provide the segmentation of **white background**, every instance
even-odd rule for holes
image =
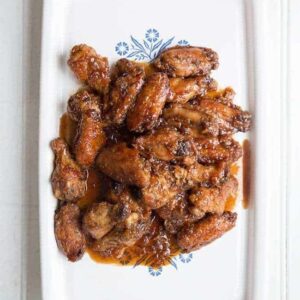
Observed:
[[[6,300],[15,299],[41,299],[39,259],[38,192],[37,176],[38,172],[38,126],[39,98],[39,70],[42,0],[1,0],[0,5],[0,85],[1,89],[0,108],[0,150],[2,161],[0,172],[1,185],[0,216],[1,223],[0,240],[0,299]],[[286,299],[299,299],[300,257],[300,236],[298,228],[300,227],[300,178],[297,171],[300,167],[300,147],[299,138],[300,120],[299,114],[300,102],[298,88],[300,77],[300,17],[300,1],[295,0],[285,1],[272,1],[286,7],[288,12],[283,31],[286,36],[287,44],[282,46],[282,59],[285,63],[283,71],[286,76],[283,84],[286,88],[285,92],[287,96],[286,112],[287,124],[287,150],[285,154],[287,161],[287,176],[283,177],[286,185],[287,213],[287,241],[282,247],[287,246],[287,280]]]

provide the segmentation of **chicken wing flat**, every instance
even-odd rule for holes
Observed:
[[[206,113],[217,117],[229,123],[233,128],[233,132],[239,131],[244,132],[250,130],[251,122],[251,115],[248,111],[243,111],[240,107],[236,105],[231,102],[211,99],[207,98],[199,98],[197,105],[199,109]]]
[[[51,142],[51,146],[56,158],[55,159],[55,167],[51,177],[51,181],[54,194],[56,198],[60,200],[71,201],[75,201],[84,196],[86,192],[87,188],[87,172],[80,167],[73,159],[70,154],[66,143],[62,138],[57,138]]]
[[[234,227],[237,217],[236,213],[229,212],[225,212],[221,215],[213,214],[214,215],[209,215],[199,221],[195,223],[184,225],[180,232],[178,233],[177,240],[178,245],[183,249],[188,252],[196,250],[210,243],[220,237],[225,233]]]
[[[137,95],[141,89],[144,81],[145,74],[143,68],[134,62],[130,61],[126,59],[122,59],[117,62],[115,67],[116,71],[116,79],[113,81],[111,89],[105,105],[105,110],[107,115],[111,122],[118,124],[121,124],[125,119],[128,111],[133,105],[136,99]]]
[[[217,69],[219,64],[218,61],[218,57],[217,53],[212,50],[208,48],[201,47],[181,46],[174,46],[176,47],[169,48],[163,51],[153,63],[156,68],[162,72],[166,72],[169,76],[174,77],[185,77],[209,74],[211,70]]]
[[[189,197],[189,201],[194,205],[190,209],[191,213],[196,216],[202,216],[206,213],[214,213],[219,215],[223,213],[225,209],[225,205],[227,200],[230,195],[235,195],[237,191],[238,183],[236,179],[231,176],[222,185],[214,187],[200,187],[196,188],[191,191]]]
[[[184,78],[170,78],[170,92],[168,97],[167,102],[183,103],[187,102],[196,96],[204,96],[207,91],[215,91],[217,88],[217,82],[208,76],[196,76],[198,77]]]
[[[75,138],[74,145],[74,151],[76,160],[81,166],[86,167],[91,166],[94,162],[96,157],[100,150],[104,145],[106,141],[106,136],[103,128],[104,125],[99,114],[96,111],[90,110],[83,114],[78,126],[77,134]]]
[[[127,116],[127,125],[128,129],[132,131],[141,132],[152,129],[155,126],[165,104],[169,91],[169,80],[166,74],[162,73],[154,73],[149,76],[141,91],[138,96],[135,104],[129,112]]]
[[[73,47],[71,51],[69,61],[68,59],[68,64],[78,79],[92,88],[98,92],[105,94],[108,90],[110,78],[109,75],[109,68],[108,59],[97,54],[95,50],[91,47],[84,44],[80,44]]]
[[[96,161],[97,165],[101,172],[102,172],[113,179],[122,183],[143,187],[148,185],[150,181],[150,170],[148,164],[145,159],[141,157],[137,149],[128,148],[125,143],[120,143],[103,149],[100,153]]]
[[[163,115],[165,119],[170,125],[185,126],[197,125],[203,134],[215,136],[222,135],[230,135],[238,131],[244,132],[250,129],[251,123],[251,115],[248,111],[243,111],[237,106],[228,102],[224,103],[206,98],[199,98],[191,103],[179,104],[174,104],[165,110]]]
[[[130,212],[128,205],[120,205],[116,204],[114,205],[107,202],[102,202],[100,203],[93,203],[88,209],[85,213],[83,217],[83,228],[84,232],[88,234],[93,238],[97,240],[102,238],[105,235],[119,222],[126,219]]]
[[[191,156],[196,153],[193,150],[192,142],[183,135],[175,128],[167,128],[159,128],[149,133],[149,134],[138,137],[135,142],[134,145],[143,155],[149,158],[152,157],[165,161],[170,161],[182,158],[184,156]]]
[[[100,97],[95,94],[91,91],[86,89],[81,89],[69,98],[67,110],[70,117],[75,121],[80,121],[82,114],[86,113],[89,111],[93,111],[100,115],[101,113],[101,101]]]
[[[70,261],[74,262],[80,259],[83,255],[85,251],[86,245],[85,238],[81,230],[80,221],[80,210],[78,206],[74,204],[70,203],[63,206],[55,212],[54,226],[55,234],[56,241],[59,248]]]

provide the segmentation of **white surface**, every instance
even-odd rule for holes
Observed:
[[[40,203],[43,294],[45,299],[80,299],[85,295],[90,299],[120,299],[126,294],[127,298],[139,300],[146,287],[155,290],[157,294],[175,299],[186,297],[197,299],[194,289],[197,285],[203,298],[216,299],[281,299],[285,297],[285,206],[283,202],[285,194],[285,166],[283,162],[284,148],[281,143],[285,138],[285,119],[282,118],[285,107],[282,101],[283,90],[281,84],[281,48],[282,36],[281,31],[282,17],[279,3],[248,1],[231,0],[225,2],[187,0],[184,7],[173,7],[171,16],[165,14],[169,6],[168,2],[152,1],[145,14],[145,9],[135,0],[125,2],[118,0],[102,3],[91,0],[54,1],[47,1],[44,11],[43,30],[40,130]],[[212,47],[219,53],[221,65],[214,75],[221,85],[232,85],[237,93],[237,103],[251,110],[255,116],[255,125],[250,134],[253,158],[252,195],[248,211],[239,209],[239,220],[235,229],[213,244],[194,254],[195,258],[191,264],[176,271],[170,267],[165,267],[162,275],[152,279],[144,266],[136,269],[106,265],[96,265],[86,255],[83,260],[75,264],[68,263],[58,251],[53,234],[49,234],[53,229],[53,213],[56,205],[49,182],[52,166],[53,156],[49,148],[49,141],[58,135],[58,121],[66,106],[66,100],[75,89],[75,82],[66,65],[66,59],[71,48],[75,44],[84,42],[94,46],[100,54],[117,59],[114,49],[117,42],[129,39],[130,35],[140,38],[147,29],[152,27],[158,29],[163,37],[175,36],[177,40],[186,39],[192,44]],[[143,300],[152,299],[153,294],[143,294]],[[210,24],[212,17],[223,25]],[[98,20],[100,10],[106,11]],[[134,18],[124,19],[131,14]],[[219,10],[213,10],[218,4]],[[108,35],[106,28],[111,28]],[[197,28],[196,32],[191,28]]]
[[[0,203],[1,230],[0,235],[0,299],[8,300],[23,299],[41,299],[40,290],[39,273],[37,195],[37,163],[38,101],[39,53],[41,5],[40,1],[2,0],[0,4],[0,59],[1,107],[1,130],[0,128],[2,166],[0,170],[1,188],[2,199]],[[299,162],[298,155],[300,148],[299,139],[295,138],[299,133],[300,123],[299,116],[298,82],[300,77],[299,44],[299,2],[294,0],[282,1],[289,9],[288,29],[289,34],[288,39],[289,67],[286,71],[289,76],[288,85],[288,100],[286,109],[287,121],[287,140],[288,150],[285,157],[289,159],[286,182],[287,186],[288,244],[287,255],[288,276],[287,281],[287,297],[278,293],[278,280],[273,276],[269,277],[270,290],[277,296],[267,296],[263,299],[288,299],[295,300],[299,299],[298,281],[300,276],[300,240],[299,229],[300,225],[299,210]],[[276,269],[278,265],[277,256],[283,244],[274,238],[274,246],[268,252],[269,256],[268,263],[270,267],[270,274],[277,274],[272,268]],[[267,15],[268,26],[280,26],[269,9],[259,12]],[[274,45],[268,48],[270,55],[269,60],[278,63],[278,59],[274,59],[274,53],[279,41],[274,39]],[[269,41],[273,39],[269,31],[259,33]],[[271,78],[271,89],[277,86],[277,81]],[[23,56],[25,70],[22,77],[22,69],[21,62]],[[279,137],[278,132],[272,131],[271,135],[275,138]],[[201,298],[201,292],[196,285],[195,292]],[[22,18],[24,18],[24,28],[22,34]],[[24,45],[24,51],[22,56],[22,41]],[[281,1],[271,1],[276,5]],[[160,299],[159,295],[155,294],[155,299]],[[269,115],[264,122],[269,122]],[[247,298],[252,300],[249,292]],[[283,104],[286,98],[282,98]]]

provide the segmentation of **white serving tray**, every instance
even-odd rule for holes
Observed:
[[[279,160],[285,152],[281,145],[284,140],[284,122],[282,115],[285,109],[283,95],[279,83],[281,79],[281,19],[279,2],[230,0],[223,1],[213,0],[158,1],[118,0],[103,1],[91,0],[44,0],[41,76],[40,131],[40,223],[43,300],[73,299],[106,300],[195,299],[216,300],[251,299],[285,299],[285,228],[284,181],[285,171]],[[59,118],[66,109],[66,100],[79,86],[68,68],[66,61],[71,47],[78,43],[87,43],[94,47],[98,52],[114,61],[119,58],[122,49],[136,58],[131,47],[132,37],[143,45],[148,29],[157,29],[157,42],[163,38],[162,44],[172,39],[172,44],[185,43],[210,47],[217,51],[220,57],[220,67],[213,75],[223,87],[232,85],[236,92],[236,103],[251,111],[255,117],[251,133],[237,136],[240,141],[246,138],[250,139],[252,156],[251,167],[251,195],[249,209],[243,210],[240,200],[236,208],[239,215],[236,228],[217,241],[190,256],[177,257],[176,266],[167,266],[157,271],[141,266],[136,268],[97,264],[86,254],[80,262],[70,263],[58,251],[53,232],[53,217],[56,204],[49,180],[53,166],[53,156],[48,143],[58,135]],[[150,55],[145,49],[144,56]],[[121,41],[123,48],[117,46]]]

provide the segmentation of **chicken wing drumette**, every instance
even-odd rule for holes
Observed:
[[[107,93],[109,85],[110,78],[109,77],[109,70],[108,59],[96,53],[96,51],[91,47],[84,44],[80,44],[73,47],[71,51],[69,61],[68,59],[68,64],[78,79],[84,83],[88,85],[93,89],[103,94]]]
[[[55,197],[60,200],[71,201],[75,201],[84,196],[86,192],[87,186],[87,172],[80,167],[74,160],[71,155],[68,149],[68,146],[64,140],[59,137],[51,142],[51,146],[53,151],[55,155],[55,167],[51,177],[52,186]]]
[[[86,245],[86,241],[84,236],[81,230],[80,217],[80,210],[78,206],[71,203],[69,203],[59,208],[55,213],[54,227],[57,244],[63,253],[67,256],[70,261],[76,261],[80,259],[83,255],[85,251]]]

